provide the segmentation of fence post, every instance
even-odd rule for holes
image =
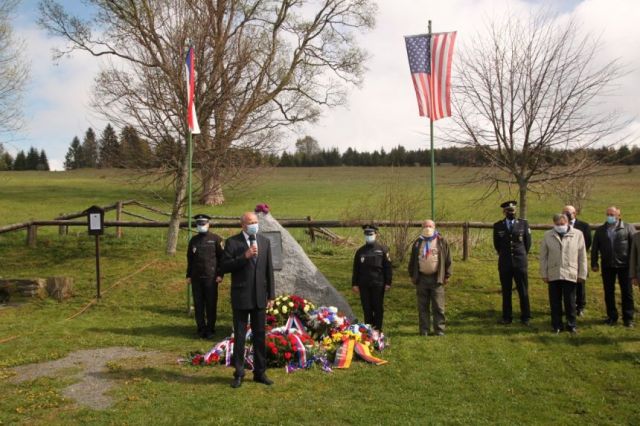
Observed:
[[[62,236],[68,235],[68,226],[64,225],[59,225],[59,235]],[[58,217],[64,216],[63,215],[63,213],[60,213]]]
[[[311,240],[312,243],[315,243],[315,234],[314,230],[312,226],[309,226],[308,231],[309,229],[309,233]],[[307,216],[307,221],[311,222],[312,219],[311,216]]]
[[[119,222],[121,221],[123,202],[122,201],[118,201],[116,205],[116,221]],[[121,226],[117,226],[116,229],[116,238],[122,238],[122,234],[123,234]]]
[[[469,257],[469,223],[468,221],[463,223],[463,261],[467,261]]]
[[[31,224],[27,227],[27,245],[31,248],[35,248],[37,243],[37,225]]]

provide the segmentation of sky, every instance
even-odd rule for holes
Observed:
[[[350,90],[347,105],[324,111],[321,119],[287,134],[282,148],[292,150],[296,139],[308,135],[314,137],[323,148],[337,147],[342,151],[349,147],[365,152],[383,148],[387,151],[400,144],[410,149],[428,148],[428,119],[419,116],[406,56],[403,35],[426,33],[427,21],[432,20],[433,32],[458,31],[456,50],[464,47],[465,40],[473,39],[486,20],[503,16],[508,11],[523,13],[541,7],[554,7],[562,19],[571,16],[577,18],[583,29],[601,37],[601,60],[621,58],[628,72],[620,79],[613,95],[604,101],[631,120],[631,133],[640,135],[640,27],[640,0],[558,0],[554,1],[518,0],[378,0],[379,10],[375,29],[359,37],[359,42],[370,54],[363,86]],[[54,46],[60,46],[64,41],[52,38],[36,24],[38,0],[23,0],[15,14],[14,31],[25,43],[24,53],[31,66],[31,77],[25,96],[24,108],[27,126],[3,144],[12,153],[34,146],[47,152],[52,169],[61,170],[69,144],[75,135],[81,138],[89,126],[99,134],[107,123],[89,108],[93,80],[99,69],[99,61],[87,54],[77,53],[53,62],[51,51]],[[80,0],[61,0],[70,12],[87,13]],[[436,142],[438,129],[446,126],[448,118],[435,123]]]

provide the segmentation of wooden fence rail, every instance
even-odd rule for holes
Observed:
[[[348,221],[336,220],[314,220],[308,219],[286,219],[278,221],[284,228],[307,228],[311,230],[315,228],[355,228],[367,224],[374,223],[380,227],[407,227],[418,228],[422,226],[423,221],[390,221],[380,220],[376,221],[352,220]],[[74,226],[87,227],[87,221],[53,219],[55,220],[36,220],[8,225],[0,226],[0,234],[27,229],[27,244],[31,247],[35,247],[37,242],[37,232],[39,227],[50,226],[56,226],[67,229]],[[493,229],[493,223],[479,222],[472,222],[452,221],[450,222],[438,222],[437,227],[442,228],[461,228],[463,236],[463,260],[467,260],[470,254],[469,229]],[[105,227],[116,227],[116,235],[121,235],[121,228],[168,228],[170,222],[166,221],[161,222],[157,221],[136,222],[116,220],[104,222]],[[235,228],[239,226],[239,217],[230,217],[225,221],[211,221],[210,228]],[[552,228],[552,224],[531,224],[530,229],[535,230],[547,230]],[[189,223],[185,221],[180,221],[180,228],[188,228]],[[602,224],[590,224],[593,229]],[[635,227],[640,229],[640,223],[635,223]],[[120,214],[124,213],[120,205]]]

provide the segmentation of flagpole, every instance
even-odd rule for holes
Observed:
[[[430,174],[431,194],[431,219],[435,221],[436,220],[435,211],[435,166],[434,143],[434,139],[433,132],[434,134],[433,119],[433,108],[431,108],[430,119],[430,168],[431,176]],[[431,24],[431,20],[428,20],[428,27],[429,43],[431,43],[431,35],[432,31]],[[431,74],[433,79],[433,69]],[[433,97],[433,90],[432,95]]]
[[[187,241],[189,241],[192,235],[192,164],[193,154],[192,133],[189,129],[188,144],[188,204],[187,208],[188,224],[188,230]],[[191,300],[192,296],[191,285],[188,284],[186,294],[186,309],[188,316],[191,311]]]
[[[192,236],[192,166],[193,154],[192,131],[188,124],[189,131],[188,138],[188,203],[187,207],[188,225],[188,229],[187,242],[189,242]],[[191,312],[192,286],[188,284],[186,292],[186,312],[189,316]],[[188,40],[188,45],[187,50],[191,49],[192,45],[191,40]],[[187,100],[187,114],[189,114],[189,100]]]

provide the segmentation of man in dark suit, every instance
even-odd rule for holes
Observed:
[[[233,357],[232,361],[235,369],[232,387],[237,388],[241,386],[244,375],[246,327],[250,320],[254,358],[253,380],[267,385],[274,384],[266,375],[266,355],[265,336],[266,308],[270,306],[275,296],[274,276],[272,263],[270,243],[268,239],[258,233],[258,219],[256,213],[248,212],[242,216],[242,232],[227,239],[222,262],[222,270],[226,273],[231,273],[231,301],[233,313],[234,342]]]
[[[572,205],[568,205],[563,208],[563,212],[568,218],[570,226],[583,233],[584,240],[587,253],[589,253],[592,241],[591,230],[588,223],[578,220],[576,210]],[[581,318],[584,314],[584,310],[586,305],[586,290],[585,281],[578,281],[576,289],[576,309],[577,307],[576,315]]]
[[[494,247],[499,257],[498,265],[502,295],[502,319],[498,322],[506,325],[512,323],[512,283],[514,280],[520,300],[520,317],[521,323],[528,326],[531,316],[528,292],[528,263],[527,256],[531,246],[531,235],[527,220],[515,218],[516,201],[508,201],[500,205],[506,218],[493,224],[493,239]]]

